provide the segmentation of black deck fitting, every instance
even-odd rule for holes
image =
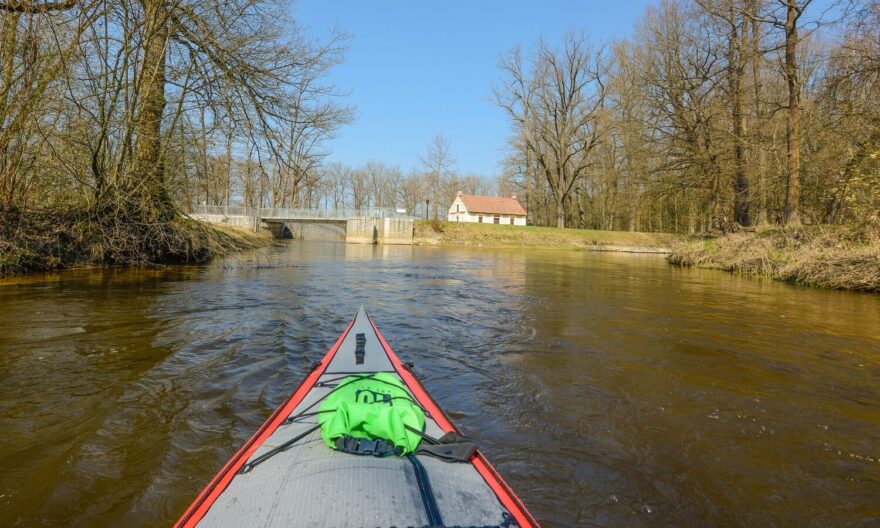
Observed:
[[[365,356],[365,343],[366,341],[364,333],[357,333],[356,336],[356,351],[355,349],[356,364],[363,364]]]

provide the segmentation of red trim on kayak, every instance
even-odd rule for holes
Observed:
[[[520,527],[525,528],[539,528],[539,525],[510,487],[479,450],[471,459],[471,463],[497,496],[502,504],[513,516]],[[460,432],[424,388],[421,383],[403,364],[385,340],[372,318],[368,318],[385,352],[398,374],[402,378],[417,400],[427,411],[444,432]]]
[[[319,367],[314,369],[301,383],[291,396],[280,406],[273,413],[244,445],[223,467],[189,507],[175,525],[176,528],[191,528],[196,526],[227,487],[241,467],[278,427],[293,411],[315,384],[327,368],[341,344],[355,322],[355,317],[342,334],[322,359]]]

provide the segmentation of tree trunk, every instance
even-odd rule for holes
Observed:
[[[737,14],[731,3],[730,24],[730,31],[728,47],[729,87],[731,93],[732,103],[733,138],[734,175],[733,189],[734,193],[734,221],[746,227],[750,223],[749,200],[749,188],[744,157],[742,94],[743,90],[744,54],[743,43],[740,38]],[[745,26],[743,22],[742,35],[746,35]]]
[[[532,166],[531,153],[527,138],[527,143],[524,149],[525,159],[524,181],[525,185],[525,200],[526,222],[529,226],[535,222],[532,216],[532,201],[533,197],[532,186]]]
[[[784,218],[784,224],[792,226],[800,225],[799,210],[799,180],[800,160],[799,137],[799,121],[800,115],[799,100],[800,90],[797,67],[797,32],[798,8],[796,0],[787,0],[787,16],[785,24],[785,75],[787,82],[789,98],[787,127],[788,131],[788,176]]]
[[[556,220],[557,228],[565,228],[565,220],[566,218],[564,204],[564,195],[558,194],[556,202],[557,202],[556,213]]]
[[[751,60],[753,83],[755,121],[753,125],[753,144],[756,145],[758,156],[757,164],[758,182],[758,202],[755,217],[755,224],[759,227],[764,227],[768,224],[767,205],[767,173],[766,150],[763,144],[764,135],[762,129],[764,119],[761,98],[761,91],[760,62],[761,58],[760,45],[759,23],[757,17],[758,0],[750,0],[751,38]]]
[[[695,206],[693,202],[693,198],[688,199],[688,234],[693,236],[696,232],[696,222],[697,222]]]
[[[3,63],[2,80],[0,87],[0,123],[6,123],[9,95],[14,81],[15,63],[15,53],[17,44],[18,24],[20,13],[14,12],[9,12],[3,14],[3,32],[2,47],[0,47],[0,55]],[[7,151],[9,131],[0,134],[0,187],[3,194],[4,210],[10,210],[14,201],[15,187],[13,169],[7,159]]]
[[[226,179],[225,184],[225,203],[227,210],[230,204],[232,180],[232,155],[233,131],[230,124],[229,130],[227,132],[225,148],[224,165]]]
[[[205,205],[213,205],[210,201],[210,186],[211,178],[209,175],[208,150],[208,145],[207,132],[205,122],[205,108],[200,108],[200,120],[199,122],[200,128],[199,132],[200,140],[198,144],[199,152],[199,164],[202,175],[202,179],[205,189]]]
[[[3,68],[2,75],[2,84],[0,84],[0,117],[5,118],[8,104],[9,94],[12,88],[14,71],[15,71],[15,53],[17,44],[18,24],[20,17],[20,13],[15,12],[3,13],[3,32],[2,47],[0,47],[0,57],[2,57]]]
[[[626,182],[628,206],[627,231],[634,232],[637,230],[639,205],[638,190],[636,183],[634,181],[632,165],[631,161],[628,156],[626,161],[627,165],[627,180]]]
[[[135,125],[137,140],[135,155],[134,176],[137,180],[129,183],[138,188],[142,208],[158,219],[167,218],[171,211],[171,203],[165,186],[161,131],[162,119],[166,102],[164,91],[165,86],[166,48],[168,37],[168,15],[164,0],[142,0],[145,20],[144,48],[140,74],[140,105]]]
[[[432,211],[433,220],[437,221],[439,218],[438,212],[439,196],[439,191],[440,177],[438,172],[437,178],[434,184],[433,197],[433,213]]]

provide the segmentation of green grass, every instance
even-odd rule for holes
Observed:
[[[556,249],[582,249],[665,252],[674,244],[680,242],[681,237],[669,234],[575,229],[561,229],[552,227],[532,226],[518,226],[470,223],[442,222],[438,224],[439,232],[429,221],[415,221],[415,243],[421,245],[496,247],[522,247]]]

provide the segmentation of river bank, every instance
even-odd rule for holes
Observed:
[[[880,293],[880,227],[828,226],[809,226],[797,228],[771,228],[697,240],[674,234],[568,229],[533,226],[507,226],[487,224],[415,221],[414,245],[427,246],[505,248],[562,249],[647,253],[667,253],[669,262],[674,265],[715,269],[774,279],[793,284],[823,288]]]
[[[61,210],[53,209],[6,212],[0,219],[0,276],[87,267],[159,265],[205,261],[216,256],[271,245],[271,235],[231,226],[215,226],[180,216],[165,222],[145,222],[125,221],[103,218],[86,209],[70,208]]]
[[[775,279],[793,284],[834,289],[871,292],[880,292],[880,229],[875,227],[825,226],[810,226],[798,228],[773,228],[750,232],[730,234],[722,237],[683,243],[675,247],[669,258],[671,264],[716,269]]]
[[[600,251],[614,251],[644,253],[669,253],[673,245],[682,243],[681,237],[673,234],[571,229],[564,229],[536,226],[513,226],[471,223],[441,222],[435,225],[428,221],[415,221],[414,245],[431,246],[450,246],[510,248],[561,249]]]

